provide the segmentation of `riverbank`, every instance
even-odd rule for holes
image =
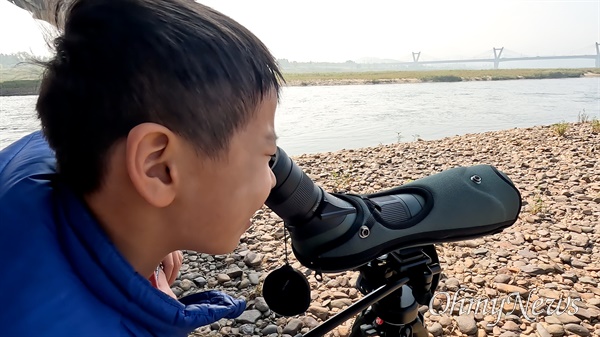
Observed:
[[[450,137],[439,140],[402,143],[359,149],[295,156],[294,161],[319,185],[328,191],[345,191],[355,193],[368,193],[388,189],[457,166],[491,164],[507,174],[522,193],[523,207],[517,222],[502,233],[471,240],[438,245],[443,275],[431,313],[427,307],[421,307],[430,336],[500,336],[504,337],[565,336],[600,336],[600,241],[600,132],[589,122],[527,128]],[[248,300],[247,310],[238,319],[225,319],[197,330],[197,336],[294,336],[297,332],[304,333],[362,297],[353,287],[358,275],[354,272],[325,274],[320,282],[312,275],[308,277],[312,292],[311,306],[306,314],[293,317],[280,317],[271,312],[261,296],[262,282],[269,272],[284,264],[283,225],[278,216],[265,207],[253,217],[253,226],[244,235],[238,248],[232,254],[216,256],[186,252],[181,276],[172,287],[178,296],[211,289],[218,289]],[[491,314],[491,303],[485,313],[472,307],[470,313],[459,313],[461,299],[465,303],[464,312],[469,306],[469,298],[496,300],[498,304]],[[564,304],[578,297],[576,314],[556,314],[551,304],[560,301]],[[326,336],[348,336],[351,320]],[[511,293],[520,293],[524,309],[512,302],[506,302]],[[307,271],[291,254],[290,263],[303,272]],[[445,311],[447,297],[456,298],[457,304]],[[532,305],[538,298],[544,305],[531,312]],[[497,314],[503,300],[502,315]]]
[[[13,81],[0,82],[0,96],[16,96],[37,95],[39,94],[40,80],[11,80]]]
[[[340,72],[326,73],[285,73],[286,86],[350,85],[357,84],[379,84],[402,83],[437,82],[484,81],[530,79],[573,78],[583,77],[600,76],[600,68],[586,68],[584,69],[517,69],[463,70],[438,70],[414,71],[357,72],[347,73]],[[39,91],[40,81],[40,73],[30,68],[18,69],[13,71],[4,69],[0,73],[0,96],[37,95]]]
[[[585,69],[501,69],[479,70],[441,70],[419,71],[398,71],[376,72],[336,73],[313,73],[285,74],[287,85],[294,86],[337,85],[368,84],[409,83],[434,82],[488,81],[507,80],[534,79],[576,78],[583,77],[593,77],[600,76],[600,69],[594,68],[587,68]]]

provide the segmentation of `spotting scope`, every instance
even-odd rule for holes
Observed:
[[[511,225],[517,220],[521,207],[521,195],[507,175],[490,165],[478,165],[467,167],[455,167],[388,190],[372,194],[328,193],[312,181],[290,157],[279,147],[269,163],[277,181],[266,202],[267,206],[282,218],[291,238],[293,251],[299,262],[308,268],[322,272],[338,272],[354,269],[389,252],[401,249],[453,241],[460,241],[496,233]]]

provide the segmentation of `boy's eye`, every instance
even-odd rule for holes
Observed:
[[[272,154],[274,155],[270,155],[269,166],[270,167],[272,167],[274,163],[276,156],[276,154]]]

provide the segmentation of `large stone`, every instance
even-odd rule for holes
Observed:
[[[198,277],[193,279],[194,283],[199,287],[203,287],[207,284],[207,280],[203,277]]]
[[[519,331],[520,329],[518,324],[512,321],[506,321],[502,327],[503,329],[511,331]]]
[[[469,316],[456,316],[455,319],[457,323],[459,329],[462,333],[467,334],[473,334],[477,333],[477,326],[476,322],[473,317]]]
[[[189,290],[193,287],[195,287],[195,286],[194,282],[188,279],[183,279],[180,284],[180,287],[185,291]]]
[[[254,325],[248,324],[243,324],[243,325],[239,327],[239,330],[242,335],[252,335],[254,332]]]
[[[307,311],[319,318],[319,319],[323,320],[327,319],[327,318],[329,314],[329,310],[326,308],[320,306],[312,305],[314,306],[310,306]]]
[[[256,309],[262,312],[265,312],[269,310],[269,306],[268,305],[263,297],[258,297],[255,299],[255,303],[254,305]]]
[[[528,274],[533,275],[541,275],[553,272],[555,271],[555,267],[551,265],[525,265],[527,266],[520,267],[521,271]]]
[[[441,324],[438,322],[436,322],[432,324],[427,328],[429,332],[435,336],[441,336],[443,332],[443,328]]]
[[[564,336],[565,332],[565,331],[562,325],[558,324],[551,324],[546,327],[547,332],[554,337],[559,337]]]
[[[242,276],[243,272],[237,265],[232,265],[226,272],[227,275],[232,279],[238,278],[238,277]]]
[[[590,336],[590,333],[588,329],[581,325],[577,324],[571,324],[566,324],[564,327],[566,331],[573,333],[577,335],[587,337],[585,336]]]
[[[515,292],[521,295],[521,296],[525,296],[529,291],[526,289],[517,286],[500,283],[496,283],[495,285],[498,290],[508,294],[515,293]]]
[[[498,336],[501,337],[520,337],[521,335],[512,331],[504,331]]]
[[[511,275],[503,274],[499,274],[494,277],[493,281],[497,283],[501,283],[505,284],[509,282],[512,278]]]
[[[262,316],[262,314],[259,310],[253,309],[244,311],[239,317],[238,317],[234,320],[238,323],[243,324],[249,323],[250,324],[255,324],[258,319]]]
[[[347,298],[343,298],[339,299],[335,299],[330,302],[330,306],[333,308],[337,308],[341,309],[345,307],[345,306],[349,306],[352,305],[352,300],[351,300]]]
[[[273,324],[270,324],[261,330],[262,335],[278,334],[279,332],[279,328],[278,326]]]
[[[217,281],[220,283],[224,283],[229,281],[232,279],[226,274],[218,274],[217,277]]]
[[[299,319],[295,318],[293,320],[292,318],[284,328],[282,333],[284,334],[288,334],[293,336],[297,334],[303,326],[303,322]]]
[[[532,252],[528,249],[523,249],[525,250],[519,250],[517,253],[522,256],[528,258],[535,258],[539,255],[536,253]]]
[[[249,267],[256,267],[262,264],[263,255],[259,253],[257,253],[250,251],[244,258],[244,263]]]
[[[552,337],[552,336],[543,325],[538,323],[537,325],[536,323],[536,329],[539,336],[540,337]]]
[[[256,273],[251,273],[248,275],[248,279],[252,285],[258,285],[258,284],[260,280],[260,274]]]
[[[458,279],[454,278],[450,278],[445,281],[446,288],[451,291],[456,291],[458,290],[460,286],[460,282]]]
[[[342,325],[337,328],[337,332],[338,331],[340,337],[348,337],[350,334],[350,329],[349,327],[345,325]]]
[[[312,317],[307,315],[302,318],[303,325],[305,328],[312,329],[319,325],[319,322],[315,319]]]
[[[575,246],[580,247],[586,247],[589,242],[589,238],[586,234],[572,233],[571,234],[570,233],[571,237],[570,243]]]
[[[575,316],[571,315],[566,312],[558,315],[552,315],[555,317],[563,324],[568,324],[570,323],[579,324],[581,323],[581,319]]]

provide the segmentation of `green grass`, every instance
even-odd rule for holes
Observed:
[[[22,64],[14,67],[4,68],[0,68],[0,83],[5,82],[20,80],[39,80],[42,75],[42,68],[38,66],[27,64]]]
[[[295,85],[317,81],[329,81],[358,80],[369,81],[372,83],[384,83],[391,80],[413,79],[422,81],[439,82],[451,82],[465,80],[495,80],[528,79],[565,78],[581,77],[584,73],[591,73],[600,74],[600,69],[594,68],[584,68],[580,69],[519,69],[475,70],[442,70],[420,71],[393,71],[371,72],[338,72],[316,73],[285,73],[284,77],[289,84]]]
[[[593,120],[592,118],[591,125],[592,129],[592,133],[600,133],[600,120],[599,120],[595,118]]]
[[[535,194],[534,198],[534,202],[532,206],[531,205],[530,213],[533,215],[544,212],[546,209],[546,207],[540,193],[539,192]]]

